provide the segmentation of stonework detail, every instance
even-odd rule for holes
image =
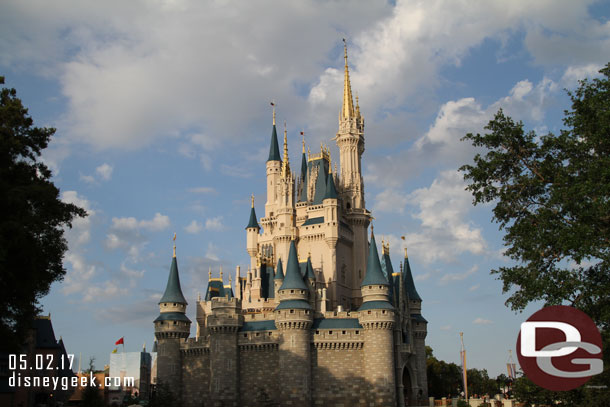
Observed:
[[[189,339],[191,322],[186,316],[187,304],[180,287],[176,258],[174,256],[165,293],[160,302],[160,315],[155,321],[158,357],[158,382],[168,385],[184,407],[217,406],[392,406],[417,405],[427,398],[425,347],[427,324],[421,313],[422,300],[416,291],[406,251],[401,267],[395,273],[389,255],[389,245],[382,242],[381,259],[372,232],[369,239],[368,230],[372,217],[365,204],[361,159],[364,152],[364,122],[357,99],[353,104],[346,48],[343,103],[339,119],[339,129],[334,139],[340,150],[340,171],[332,167],[330,150],[322,145],[319,153],[306,152],[304,141],[300,168],[289,164],[286,129],[284,135],[283,156],[279,147],[274,113],[270,151],[265,170],[267,191],[263,217],[257,218],[253,198],[246,233],[246,250],[251,260],[243,276],[239,266],[227,285],[221,271],[220,278],[210,275],[205,297],[196,300],[196,336]]]

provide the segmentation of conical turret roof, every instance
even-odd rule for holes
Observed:
[[[385,277],[382,271],[374,235],[371,231],[371,241],[369,247],[369,252],[367,264],[366,274],[360,286],[373,285],[389,285],[388,281]]]
[[[281,157],[279,147],[277,136],[277,132],[275,123],[274,122],[272,129],[271,141],[270,146],[269,156],[267,161],[281,161]]]
[[[170,269],[167,285],[165,291],[163,295],[159,301],[159,304],[164,303],[178,303],[186,305],[188,304],[182,292],[180,282],[176,257],[174,256],[172,259],[172,263]]]
[[[419,295],[416,290],[410,266],[406,249],[405,250],[405,257],[404,262],[403,271],[405,286],[405,290],[409,299],[409,300],[422,301],[421,297]]]
[[[338,197],[334,181],[334,177],[333,176],[332,171],[329,170],[326,186],[326,192],[324,198],[325,199],[337,199]]]
[[[246,229],[251,228],[256,228],[260,229],[260,227],[257,221],[257,219],[254,206],[252,206],[250,214],[249,222],[247,226],[246,225]]]
[[[283,267],[281,258],[279,258],[277,264],[276,271],[274,279],[277,280],[283,280],[284,278]]]
[[[290,244],[289,255],[287,264],[286,269],[286,273],[282,284],[279,290],[290,289],[309,290],[303,279],[299,270],[299,266],[297,257],[295,244],[293,239]]]

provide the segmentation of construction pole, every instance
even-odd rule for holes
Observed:
[[[460,332],[461,346],[461,352],[460,352],[463,370],[463,380],[465,397],[467,402],[468,402],[468,397],[467,376],[466,354],[466,351],[464,345],[463,336],[463,332]]]

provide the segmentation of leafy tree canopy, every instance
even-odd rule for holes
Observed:
[[[51,180],[51,170],[39,160],[42,151],[46,148],[56,129],[34,127],[27,110],[16,96],[16,90],[2,87],[0,94],[0,197],[0,283],[0,349],[16,351],[22,345],[34,318],[40,311],[38,304],[39,299],[48,293],[51,283],[61,280],[65,273],[62,260],[68,244],[63,236],[65,227],[70,227],[74,216],[86,216],[86,211],[74,205],[62,202],[59,198],[59,191]],[[0,84],[4,84],[4,78],[0,76]]]
[[[581,81],[576,92],[568,92],[572,102],[572,109],[565,112],[564,124],[566,128],[557,135],[551,134],[539,136],[533,131],[525,132],[523,122],[516,122],[500,110],[486,127],[488,134],[467,134],[464,139],[485,150],[484,155],[476,154],[473,165],[464,165],[461,169],[474,197],[474,204],[494,202],[493,218],[505,232],[506,255],[518,263],[514,266],[493,270],[504,283],[503,291],[512,293],[506,303],[514,310],[523,310],[529,302],[540,300],[550,305],[568,303],[585,311],[599,324],[608,329],[610,321],[610,150],[610,63],[599,72],[604,76],[596,79]]]
[[[492,270],[503,282],[503,291],[510,294],[506,304],[514,310],[522,310],[532,301],[544,301],[547,305],[568,304],[585,311],[600,327],[604,344],[604,372],[591,378],[590,385],[606,385],[610,379],[610,291],[610,63],[600,70],[600,78],[580,81],[579,87],[573,92],[568,92],[572,103],[570,110],[564,112],[564,128],[558,135],[550,134],[539,136],[534,131],[525,132],[523,122],[516,122],[500,110],[486,127],[488,134],[468,134],[463,138],[485,152],[475,156],[473,165],[465,165],[460,168],[469,184],[468,188],[473,194],[475,204],[494,202],[493,218],[505,232],[506,255],[515,260],[516,265]],[[575,406],[605,405],[608,395],[598,395],[591,386],[562,393],[552,393],[538,388],[523,377],[515,386],[515,392],[525,403],[545,403],[551,398]]]

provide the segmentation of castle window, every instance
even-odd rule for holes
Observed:
[[[272,332],[268,332],[268,336],[272,337],[270,336],[272,336]]]
[[[357,329],[355,332],[356,335],[359,335],[359,331]]]
[[[386,310],[384,310],[383,309],[382,314],[385,314],[386,312]]]
[[[368,314],[371,314],[371,311],[369,309]]]
[[[346,333],[346,331],[342,331],[342,334],[345,335]]]
[[[173,324],[176,325],[177,323],[177,321],[173,321]]]
[[[320,334],[319,330],[316,330],[316,334]]]
[[[247,338],[247,334],[244,334],[244,338]]]
[[[294,290],[290,290],[290,293],[294,293]]]
[[[290,312],[291,314],[294,313],[294,309],[291,309]]]
[[[176,306],[176,303],[173,303],[173,306]]]
[[[254,335],[258,337],[259,335],[260,337],[260,333],[258,332]]]
[[[333,331],[329,331],[329,335],[332,335]]]

